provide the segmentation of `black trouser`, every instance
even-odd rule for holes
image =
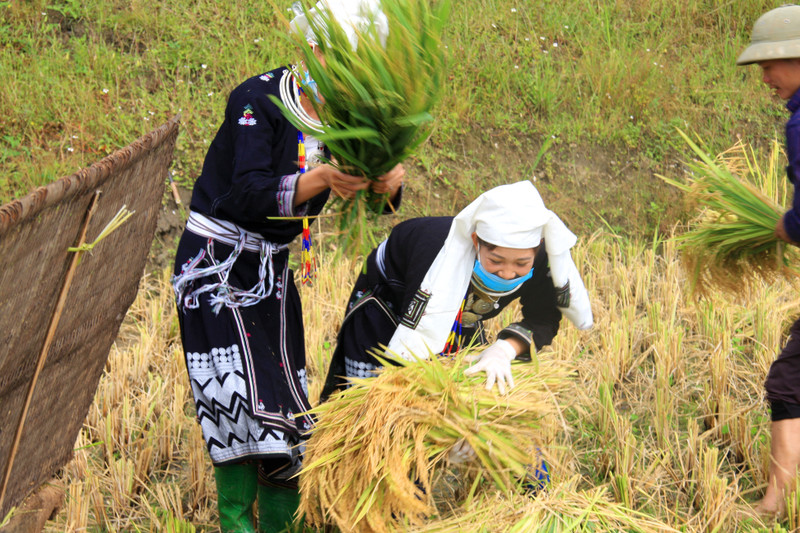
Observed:
[[[778,357],[771,366],[765,383],[766,395],[771,405],[772,411],[771,417],[773,421],[795,418],[800,418],[800,318],[791,326],[789,339]]]

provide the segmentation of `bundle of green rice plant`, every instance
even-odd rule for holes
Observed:
[[[326,35],[318,42],[325,62],[324,67],[301,35],[294,34],[293,38],[302,51],[304,62],[324,99],[324,104],[312,102],[322,122],[322,133],[311,130],[290,113],[284,113],[300,130],[313,135],[325,143],[332,153],[333,163],[346,173],[375,180],[409,157],[429,135],[433,124],[432,110],[438,99],[446,75],[442,32],[449,5],[448,0],[394,0],[381,3],[389,28],[385,41],[373,25],[366,31],[358,32],[358,47],[353,51],[347,34],[338,20],[324,9],[315,16],[307,16],[315,35]],[[354,199],[339,200],[337,220],[346,248],[363,250],[372,245],[370,219],[385,210],[388,196],[367,190],[358,193]],[[304,86],[307,95],[312,93]]]
[[[776,162],[780,152],[777,143],[773,144],[773,154],[766,168],[760,167],[756,161],[755,152],[740,143],[714,159],[683,132],[677,130],[700,161],[687,163],[691,173],[686,182],[659,176],[668,183],[684,191],[692,204],[699,206],[699,213],[689,224],[689,230],[676,237],[682,250],[682,256],[693,276],[693,288],[702,293],[711,286],[732,290],[740,288],[743,280],[756,277],[769,279],[779,274],[791,274],[789,254],[796,255],[794,251],[787,250],[775,234],[775,228],[784,212],[777,201],[786,199],[788,182],[782,175],[782,170]]]
[[[353,385],[312,410],[318,420],[305,452],[303,469],[300,474],[301,508],[307,522],[313,525],[334,524],[343,531],[388,531],[422,523],[436,513],[433,481],[448,465],[448,454],[455,444],[465,438],[478,458],[464,467],[471,472],[473,497],[478,486],[495,488],[508,495],[526,477],[545,436],[555,433],[556,394],[567,383],[570,371],[563,362],[542,361],[538,364],[515,364],[513,368],[516,386],[503,396],[484,390],[485,377],[465,377],[463,353],[454,359],[433,357],[429,360],[387,366],[374,378],[353,380]]]
[[[577,476],[560,484],[552,484],[548,491],[533,498],[523,494],[503,495],[487,495],[449,516],[418,528],[411,528],[408,533],[456,533],[465,532],[520,533],[535,532],[540,533],[622,531],[648,533],[675,532],[679,531],[664,522],[614,501],[605,485],[587,490],[577,489],[578,480]]]

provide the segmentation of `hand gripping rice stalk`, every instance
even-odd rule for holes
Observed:
[[[327,34],[328,39],[320,39],[319,46],[325,60],[324,68],[302,36],[292,36],[302,52],[305,64],[325,100],[324,104],[313,103],[323,125],[323,133],[311,131],[290,113],[283,112],[298,128],[317,137],[327,145],[333,155],[333,163],[346,173],[375,180],[406,159],[428,138],[433,125],[432,109],[438,100],[445,78],[445,63],[442,33],[449,6],[448,0],[433,2],[426,0],[395,0],[382,2],[381,7],[387,18],[389,31],[384,44],[374,28],[359,33],[358,46],[354,52],[342,25],[324,10],[318,19],[310,16],[311,25],[317,35]],[[349,200],[338,200],[337,226],[343,235],[344,249],[364,251],[375,243],[370,242],[370,220],[387,208],[387,196],[367,189]]]
[[[477,454],[477,460],[469,466],[475,479],[471,489],[473,498],[479,486],[510,495],[525,477],[545,435],[552,435],[555,430],[556,395],[560,386],[567,384],[569,370],[563,362],[522,363],[513,365],[516,386],[503,396],[484,390],[485,377],[465,377],[464,351],[454,359],[433,357],[428,360],[387,365],[375,378],[353,380],[353,385],[312,410],[318,420],[305,452],[303,469],[300,475],[301,511],[310,525],[334,524],[343,531],[388,531],[421,524],[436,514],[432,479],[447,466],[448,451],[461,439],[466,439]]]
[[[783,169],[777,162],[780,155],[780,146],[775,142],[766,168],[757,165],[755,152],[740,143],[713,159],[683,132],[677,130],[700,161],[686,163],[691,171],[686,183],[660,176],[665,181],[686,193],[687,199],[700,208],[697,216],[690,222],[688,231],[677,237],[688,270],[693,273],[693,288],[702,293],[711,285],[732,291],[740,289],[742,281],[758,277],[770,279],[777,275],[797,275],[790,267],[790,256],[796,258],[796,252],[786,248],[773,232],[784,211],[777,202],[785,202],[790,184],[783,176]]]

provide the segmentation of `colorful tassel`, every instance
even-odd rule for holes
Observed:
[[[302,284],[313,283],[313,280],[316,275],[317,266],[316,261],[311,248],[311,240],[308,219],[306,216],[303,220],[302,243],[301,260],[302,264],[301,273]]]
[[[441,355],[452,355],[456,353],[461,349],[463,342],[463,334],[462,315],[465,305],[467,297],[465,296],[464,300],[463,300],[449,335],[444,349],[441,353]]]
[[[306,172],[306,156],[304,140],[304,136],[302,132],[298,130],[298,168],[301,174]]]
[[[315,258],[312,249],[312,243],[310,233],[308,217],[304,217],[303,222],[301,260],[301,284],[312,284],[316,274],[317,267]],[[302,132],[298,130],[298,166],[300,173],[306,173],[306,156],[304,140],[304,136]]]

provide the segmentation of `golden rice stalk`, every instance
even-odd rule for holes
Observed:
[[[774,230],[784,211],[780,206],[787,199],[789,186],[777,161],[781,153],[779,144],[774,142],[767,166],[759,166],[755,151],[741,142],[714,159],[683,132],[678,130],[700,162],[687,162],[691,172],[686,182],[659,176],[668,183],[682,190],[691,204],[699,206],[698,213],[690,223],[688,231],[676,238],[683,253],[682,258],[693,276],[693,288],[701,293],[711,286],[735,291],[740,289],[742,281],[757,278],[771,279],[778,275],[797,275],[790,268],[789,254],[796,256],[796,251],[785,246],[775,235]]]
[[[553,485],[545,492],[531,498],[523,494],[516,494],[509,497],[498,495],[486,495],[478,501],[446,518],[419,528],[410,529],[409,533],[459,533],[465,531],[503,533],[544,532],[548,533],[597,531],[623,531],[647,533],[677,532],[678,530],[657,519],[613,501],[606,486],[595,487],[589,490],[580,490],[574,487],[578,484],[578,476],[562,483]]]
[[[386,531],[422,523],[436,513],[433,480],[446,464],[449,451],[459,439],[466,439],[477,454],[477,460],[469,467],[477,477],[472,489],[493,487],[508,495],[525,476],[544,435],[551,434],[555,424],[556,394],[566,382],[570,370],[563,362],[545,361],[513,365],[516,386],[503,396],[484,390],[485,376],[464,376],[465,365],[463,352],[454,359],[433,357],[428,360],[388,366],[374,378],[353,380],[353,385],[312,410],[319,420],[306,447],[303,469],[300,476],[301,508],[308,523],[318,526],[333,523],[343,531]],[[481,477],[492,482],[480,483]]]

